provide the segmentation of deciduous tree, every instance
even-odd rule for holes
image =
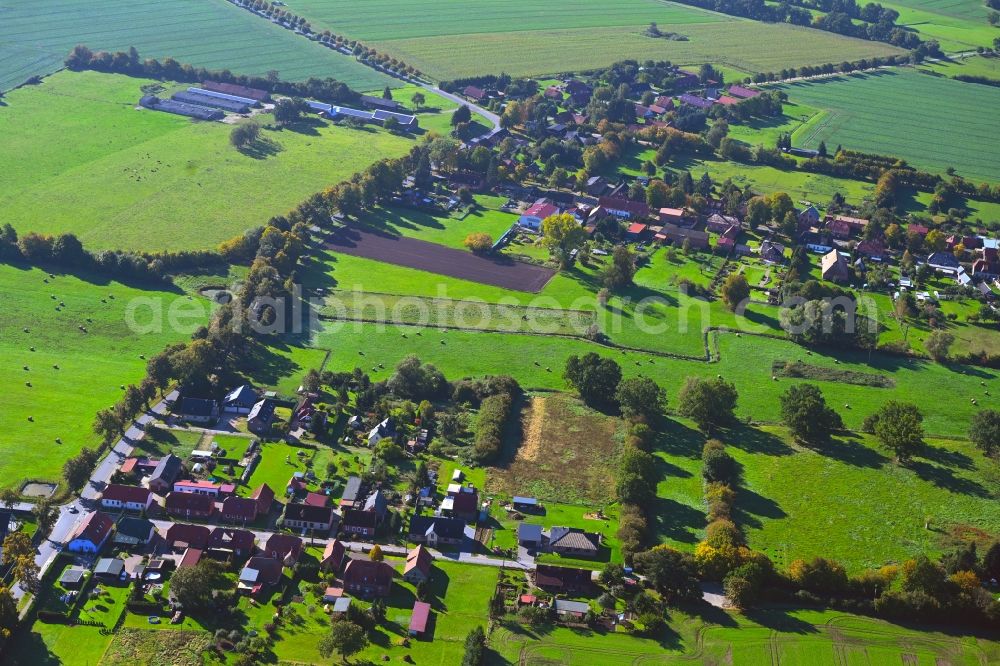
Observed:
[[[734,385],[721,378],[706,379],[694,377],[687,377],[681,389],[679,396],[678,409],[681,414],[695,421],[703,431],[709,431],[713,426],[720,425],[732,420],[738,394]]]
[[[924,432],[922,425],[923,416],[916,405],[894,401],[888,401],[865,420],[865,429],[874,433],[881,445],[893,453],[902,462],[906,461],[922,448]]]
[[[842,419],[839,414],[827,405],[820,389],[813,384],[799,384],[789,387],[779,398],[783,421],[795,437],[805,442],[817,443],[827,440],[831,431],[843,428]]]

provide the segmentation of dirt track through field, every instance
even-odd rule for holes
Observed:
[[[552,269],[525,263],[491,257],[478,256],[469,252],[411,238],[393,236],[345,228],[335,233],[326,245],[332,251],[376,260],[508,289],[538,293],[555,273]]]
[[[531,399],[530,416],[524,430],[523,443],[517,454],[517,458],[528,461],[534,461],[538,456],[541,445],[543,424],[545,419],[546,403],[546,398],[537,396]]]

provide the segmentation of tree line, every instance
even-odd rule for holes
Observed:
[[[412,76],[421,75],[419,70],[394,57],[381,53],[357,40],[335,34],[328,30],[317,32],[313,31],[311,24],[303,17],[296,15],[285,7],[284,3],[272,2],[265,0],[229,0],[235,4],[261,14],[287,28],[301,33],[309,38],[332,48],[348,49],[363,62],[374,64],[383,69]]]
[[[64,61],[67,68],[74,71],[89,70],[118,73],[155,79],[194,83],[210,80],[262,89],[270,92],[291,96],[306,97],[332,103],[356,103],[360,95],[345,84],[331,77],[323,79],[311,77],[304,82],[290,82],[281,80],[276,71],[271,71],[265,77],[234,74],[228,70],[213,70],[181,63],[172,58],[166,58],[161,61],[154,59],[142,59],[134,46],[127,51],[108,52],[104,51],[93,51],[84,45],[76,45]]]
[[[55,235],[30,232],[21,235],[8,223],[0,227],[0,262],[26,262],[33,265],[54,266],[70,270],[92,271],[119,280],[134,280],[156,282],[166,282],[172,272],[247,260],[253,256],[262,229],[250,230],[221,244],[218,249],[152,253],[115,250],[89,251],[73,232]]]
[[[917,35],[895,24],[899,12],[871,3],[859,8],[853,0],[838,0],[820,3],[831,7],[824,13],[813,17],[804,1],[769,4],[762,0],[682,0],[686,4],[726,14],[772,23],[789,23],[868,40],[885,42],[899,47],[911,49],[918,47],[922,42]],[[855,23],[854,18],[860,19],[861,23]]]

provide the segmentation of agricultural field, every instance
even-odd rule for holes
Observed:
[[[898,52],[894,47],[786,25],[762,24],[681,5],[643,0],[628,0],[609,16],[604,5],[598,1],[534,3],[527,0],[511,0],[480,7],[470,16],[462,0],[443,0],[413,6],[414,12],[401,12],[398,6],[386,0],[359,5],[342,0],[291,0],[288,5],[313,24],[364,42],[393,55],[440,80],[504,71],[512,75],[539,75],[606,66],[623,59],[664,59],[683,64],[714,63],[742,73],[779,70],[784,67],[848,60]],[[688,37],[687,42],[648,38],[643,32],[650,22]]]
[[[169,56],[184,64],[261,76],[276,70],[284,80],[297,81],[313,77],[333,77],[356,89],[368,89],[397,84],[395,80],[357,62],[352,58],[321,46],[237,7],[225,0],[175,0],[165,3],[148,0],[103,0],[99,4],[78,0],[40,0],[36,2],[0,0],[0,90],[7,90],[22,83],[30,77],[47,75],[62,67],[63,60],[75,45],[84,44],[93,50],[126,51],[134,45],[143,57],[163,59]]]
[[[969,51],[981,46],[990,47],[998,31],[988,23],[987,18],[990,10],[984,3],[977,0],[892,0],[883,5],[900,13],[896,23],[915,31],[924,40],[937,40],[945,52]]]
[[[208,321],[208,303],[167,289],[144,289],[115,282],[98,275],[50,274],[42,269],[6,264],[0,266],[0,290],[4,295],[4,306],[0,315],[0,355],[5,363],[3,388],[0,392],[0,407],[5,429],[0,450],[4,463],[0,468],[0,487],[10,487],[27,476],[48,480],[59,480],[63,462],[84,447],[99,444],[91,429],[94,414],[119,399],[123,385],[138,381],[144,376],[146,359],[160,352],[167,344],[187,339],[197,326]],[[168,313],[170,308],[191,308],[195,316],[185,319],[185,328],[170,329]],[[162,330],[157,330],[145,304],[162,308]],[[130,320],[153,331],[130,326]]]
[[[23,88],[7,96],[5,106],[0,108],[0,166],[6,177],[0,200],[6,219],[20,232],[76,233],[88,249],[177,250],[207,249],[290,209],[310,195],[346,178],[380,158],[405,154],[414,140],[379,130],[339,128],[313,115],[295,125],[275,130],[265,129],[256,146],[242,152],[229,145],[230,124],[196,122],[176,115],[135,108],[145,86],[159,85],[153,81],[120,75],[66,71],[49,77],[40,85]]]
[[[809,122],[795,133],[792,140],[798,145],[814,149],[822,140],[831,148],[839,144],[847,148],[898,156],[919,167],[940,173],[952,166],[961,175],[976,181],[996,182],[1000,170],[1000,140],[990,128],[991,111],[1000,103],[1000,88],[969,84],[921,74],[908,69],[895,69],[777,86],[794,101],[824,109],[825,113]],[[889,117],[893,118],[892,124],[884,121]]]

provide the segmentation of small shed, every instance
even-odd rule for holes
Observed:
[[[116,558],[103,558],[98,561],[94,571],[94,575],[99,578],[106,579],[118,579],[124,572],[124,562]]]
[[[409,628],[409,635],[414,636],[420,636],[426,631],[430,616],[431,608],[430,604],[425,602],[417,601],[414,605]]]
[[[539,507],[539,503],[536,498],[530,497],[514,496],[512,499],[512,504],[514,509],[521,512],[533,512],[537,511]]]
[[[60,577],[59,584],[64,588],[68,590],[75,590],[81,587],[86,575],[86,570],[79,567],[67,567]]]

